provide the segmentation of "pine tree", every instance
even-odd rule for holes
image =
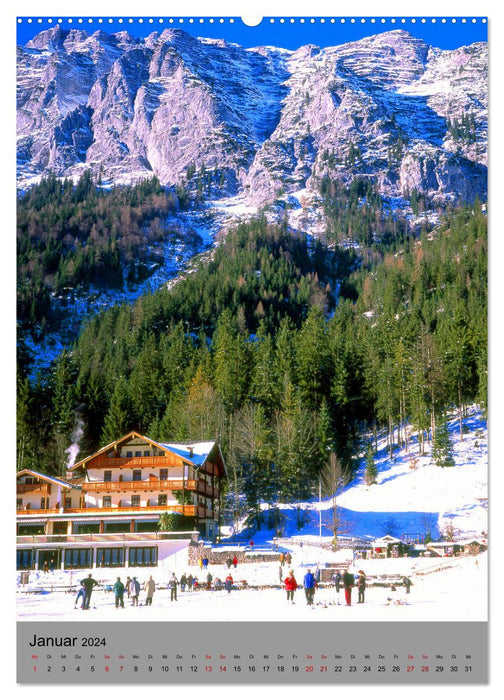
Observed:
[[[455,464],[452,445],[445,415],[438,422],[432,445],[432,459],[437,466],[444,467],[449,467]]]
[[[371,441],[367,443],[365,451],[365,465],[364,480],[365,484],[369,486],[377,483],[377,479],[378,471],[374,459],[373,446]]]
[[[131,412],[126,379],[120,378],[117,382],[110,403],[109,409],[106,415],[103,429],[101,437],[101,444],[106,445],[121,437],[127,433],[129,429]]]

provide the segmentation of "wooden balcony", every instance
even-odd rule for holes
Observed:
[[[186,480],[178,479],[166,480],[150,479],[147,481],[125,481],[91,482],[84,482],[81,484],[83,492],[116,492],[125,491],[130,492],[145,491],[161,491],[163,492],[175,490],[181,490],[185,487],[186,490],[196,490],[196,480]]]
[[[48,509],[43,509],[21,508],[17,508],[17,513],[20,514],[20,513],[28,515],[28,516],[33,515],[44,515],[59,514],[64,511],[58,508]]]
[[[38,493],[51,494],[51,485],[47,483],[32,483],[30,484],[17,484],[16,490],[18,494],[29,493]]]
[[[171,479],[167,480],[150,479],[142,481],[119,481],[97,482],[85,482],[81,484],[83,492],[92,493],[97,493],[138,492],[167,492],[177,490],[184,490],[193,491],[197,489],[198,493],[211,497],[218,497],[219,493],[218,489],[202,479],[194,480]]]
[[[133,457],[109,457],[102,455],[89,460],[88,468],[103,468],[107,469],[122,468],[140,468],[179,467],[183,464],[183,460],[175,455],[163,456]]]
[[[218,489],[207,482],[201,479],[198,482],[198,493],[205,495],[209,497],[213,497],[217,498],[219,494],[219,489]]]
[[[204,506],[188,505],[177,505],[155,506],[100,507],[51,509],[18,509],[16,513],[29,516],[36,515],[64,515],[81,514],[97,516],[103,515],[127,513],[139,513],[147,514],[154,513],[173,512],[180,513],[187,516],[203,518],[208,517],[212,517],[212,511]]]
[[[54,535],[18,535],[16,539],[18,545],[29,545],[58,544],[73,543],[77,544],[98,543],[107,543],[122,542],[126,543],[135,542],[154,542],[167,540],[188,539],[192,539],[195,534],[197,538],[199,533],[184,531],[170,531],[166,532],[160,531],[161,532],[123,533],[100,533],[76,534]]]

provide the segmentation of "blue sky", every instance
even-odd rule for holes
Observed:
[[[480,41],[486,41],[488,26],[484,17],[467,17],[464,23],[461,17],[444,16],[436,18],[408,17],[346,17],[324,18],[323,23],[320,17],[295,17],[293,23],[290,16],[269,18],[265,17],[259,25],[254,27],[247,26],[239,17],[233,18],[216,16],[212,22],[210,17],[154,16],[141,18],[126,15],[122,18],[104,16],[100,23],[99,17],[67,17],[63,16],[43,17],[18,17],[17,22],[17,44],[24,44],[37,33],[53,26],[61,19],[61,25],[64,29],[75,28],[84,29],[91,33],[99,29],[109,32],[126,31],[135,36],[144,36],[154,31],[161,31],[165,28],[178,27],[197,36],[221,38],[249,47],[259,45],[271,45],[292,49],[310,43],[324,46],[341,44],[374,34],[395,29],[405,29],[434,47],[450,49]]]

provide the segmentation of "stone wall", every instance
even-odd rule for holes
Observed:
[[[204,558],[207,557],[209,561],[209,565],[225,565],[228,559],[232,559],[236,556],[239,564],[243,564],[261,562],[270,562],[279,561],[279,553],[272,551],[253,550],[241,548],[225,549],[214,549],[210,546],[206,546],[201,542],[191,542],[188,551],[188,564],[196,566],[200,557]]]

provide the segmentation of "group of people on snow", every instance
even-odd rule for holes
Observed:
[[[138,606],[140,592],[142,587],[136,576],[132,578],[128,576],[124,583],[119,576],[111,587],[114,594],[115,604],[116,608],[124,608],[124,595],[126,594],[131,601],[131,606]],[[80,607],[82,609],[88,610],[90,606],[91,597],[93,589],[100,584],[89,573],[88,577],[81,580],[75,601],[74,608]],[[151,574],[143,586],[143,590],[146,592],[145,605],[150,606],[156,589],[156,585]],[[82,602],[79,607],[79,602],[82,597]]]
[[[342,575],[338,570],[331,578],[337,594],[343,586],[345,597],[346,606],[351,606],[352,598],[352,591],[353,587],[357,587],[358,597],[358,603],[365,603],[366,578],[365,573],[361,570],[355,575],[345,569]],[[303,587],[305,594],[306,604],[310,606],[314,604],[315,591],[318,586],[319,570],[314,574],[309,568],[303,578]],[[294,594],[298,586],[293,570],[290,570],[288,575],[283,582],[287,597],[287,602],[294,605]]]
[[[146,593],[144,605],[151,607],[156,585],[151,574],[142,586],[136,576],[126,578],[124,583],[118,575],[111,589],[114,595],[116,609],[125,607],[124,598],[126,594],[131,605],[135,607],[139,605],[139,600],[141,589]],[[170,600],[176,602],[179,584],[182,592],[195,590],[201,584],[196,576],[183,574],[179,580],[174,571],[168,580],[167,587],[170,592]],[[79,607],[85,610],[89,609],[93,589],[101,584],[90,575],[81,580],[79,586],[74,604],[74,609]],[[212,574],[208,572],[204,586],[206,590],[212,590],[212,581],[215,589],[219,590],[223,587],[230,594],[234,581],[230,572],[223,582],[220,578],[213,578]]]
[[[151,606],[157,586],[151,574],[142,586],[136,576],[126,578],[125,582],[118,576],[112,587],[107,590],[113,590],[116,608],[124,608],[124,598],[126,593],[132,606],[138,606],[141,589],[145,592],[144,606]],[[182,592],[195,590],[199,588],[219,590],[223,588],[230,593],[234,584],[232,575],[229,571],[224,581],[220,577],[215,577],[208,571],[204,581],[199,581],[197,576],[183,574],[179,580],[173,571],[166,586],[170,592],[170,601],[176,602],[179,585]],[[357,588],[358,604],[364,604],[367,582],[365,573],[361,570],[354,574],[347,569],[333,572],[331,580],[336,592],[339,606],[339,592],[343,588],[346,606],[352,606],[352,589]],[[283,566],[292,562],[291,554],[281,552],[280,557],[279,577],[281,586],[286,590],[287,604],[294,604],[295,591],[301,586],[297,582],[293,568],[289,569],[287,576],[284,578]],[[90,574],[81,580],[73,608],[89,609],[93,589],[100,584]],[[321,572],[317,566],[315,572],[308,568],[303,578],[302,587],[305,593],[306,605],[313,606],[316,590],[319,585]],[[227,568],[236,567],[238,562],[236,557],[226,559]],[[402,582],[408,594],[412,585],[411,580],[404,576]],[[201,569],[208,567],[208,561],[200,557],[199,564]]]

